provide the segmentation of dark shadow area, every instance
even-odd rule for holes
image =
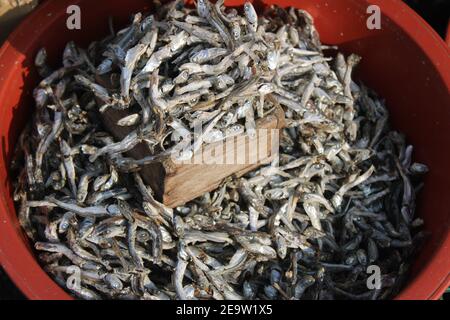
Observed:
[[[450,14],[450,1],[446,0],[403,0],[420,15],[438,32],[441,37],[445,38],[446,34],[447,26],[449,22]]]
[[[24,296],[16,287],[11,281],[7,275],[1,267],[0,268],[0,301],[9,300],[22,300],[26,299]]]

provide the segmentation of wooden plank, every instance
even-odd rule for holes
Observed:
[[[278,152],[278,131],[285,126],[284,111],[278,106],[273,113],[257,121],[257,134],[253,139],[244,134],[237,136],[230,140],[205,145],[196,152],[190,161],[181,162],[171,158],[166,158],[154,163],[143,166],[140,173],[145,183],[150,186],[155,193],[155,197],[169,207],[177,207],[199,196],[216,188],[229,176],[241,176],[263,164],[270,163]],[[115,110],[111,108],[102,113],[102,121],[106,130],[117,140],[121,140],[131,132],[136,127],[122,127],[117,125],[118,120],[130,114],[128,110]],[[127,153],[128,156],[138,160],[151,155],[151,151],[145,143],[140,143]],[[107,87],[111,86],[107,77],[98,77],[96,81]]]
[[[255,169],[264,164],[270,163],[278,154],[278,135],[284,119],[282,113],[269,115],[269,116],[257,122],[257,133],[255,137],[251,138],[246,135],[240,135],[224,143],[220,142],[207,145],[196,153],[190,162],[176,163],[172,160],[164,163],[164,168],[171,168],[165,171],[164,184],[163,203],[170,207],[177,207],[205,193],[213,190],[219,186],[227,177],[232,176],[239,177],[250,171]]]
[[[102,115],[102,121],[106,130],[118,141],[123,139],[132,131],[137,127],[122,127],[117,125],[117,121],[130,114],[127,110],[121,110],[107,109]],[[164,192],[164,182],[162,178],[165,174],[164,168],[162,163],[155,163],[141,167],[140,173],[145,183],[150,186],[155,193],[156,197],[161,200]],[[141,159],[152,154],[148,146],[144,143],[140,143],[131,150],[127,152],[127,156],[136,159]]]

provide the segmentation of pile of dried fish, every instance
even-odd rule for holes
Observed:
[[[154,8],[155,15],[136,14],[131,25],[116,33],[111,25],[111,35],[83,50],[71,42],[65,47],[62,67],[54,71],[47,65],[45,49],[39,52],[35,62],[43,79],[35,90],[36,112],[20,138],[14,167],[20,169],[15,192],[20,223],[34,244],[44,268],[62,286],[78,297],[86,299],[385,299],[395,294],[403,284],[411,257],[423,237],[420,219],[414,217],[416,191],[421,187],[420,178],[428,169],[425,165],[411,162],[412,146],[406,145],[404,135],[389,129],[387,111],[382,101],[368,89],[352,81],[352,71],[361,58],[354,55],[326,58],[322,50],[334,48],[322,46],[310,15],[302,10],[270,6],[258,17],[252,4],[245,3],[242,16],[235,8],[225,8],[222,0],[213,5],[205,0],[198,0],[196,8],[186,8],[181,0]],[[197,139],[188,152],[192,153],[202,143],[211,143],[242,132],[255,133],[255,120],[280,107],[285,111],[287,127],[280,134],[280,159],[239,179],[229,179],[220,188],[172,211],[157,201],[139,173],[140,167],[152,159],[131,159],[125,154],[139,143],[145,142],[155,155],[169,153],[182,138]],[[101,114],[110,109],[126,111],[126,116],[117,124],[134,128],[121,142],[113,138],[101,124]],[[381,286],[374,289],[367,286],[369,264],[381,269]],[[195,137],[192,129],[198,123],[204,123],[202,137]]]

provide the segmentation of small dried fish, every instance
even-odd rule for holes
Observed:
[[[390,129],[388,109],[375,93],[351,79],[361,57],[338,53],[335,59],[325,56],[311,16],[303,10],[267,5],[261,18],[250,2],[245,2],[241,16],[236,9],[224,7],[223,1],[198,0],[195,9],[185,6],[183,1],[168,2],[148,17],[136,13],[130,25],[83,50],[70,41],[65,48],[61,69],[49,69],[45,48],[41,49],[35,59],[36,68],[43,79],[33,93],[37,107],[31,121],[20,137],[12,169],[18,169],[14,192],[19,222],[36,249],[45,270],[64,288],[80,299],[383,299],[393,296],[403,284],[406,265],[423,235],[419,228],[424,222],[415,216],[415,201],[421,178],[430,168],[412,161],[413,147],[408,145],[403,135]],[[257,120],[271,113],[275,108],[283,111],[288,125],[280,131],[279,158],[239,178],[229,177],[220,187],[176,209],[166,208],[140,176],[141,167],[174,152],[183,144],[189,157],[203,145],[244,133],[255,137]],[[108,108],[119,109],[122,115],[115,123],[130,129],[123,139],[114,138],[99,120]],[[383,276],[383,287],[373,291],[366,287],[368,265],[380,266]],[[127,158],[127,153],[139,144],[147,144],[153,155],[140,159]]]

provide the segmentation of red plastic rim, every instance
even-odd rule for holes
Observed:
[[[0,191],[0,263],[15,283],[26,296],[31,299],[72,299],[72,297],[56,284],[41,268],[22,237],[16,220],[7,204],[10,196],[5,192],[6,188],[1,180]],[[402,29],[425,53],[433,65],[439,72],[440,77],[450,92],[450,77],[449,48],[433,29],[419,16],[400,0],[352,0],[357,6],[375,4],[381,8],[383,15],[387,17]],[[31,32],[33,38],[38,39],[57,20],[66,14],[67,5],[83,3],[83,0],[65,0],[51,1],[45,2],[26,18],[21,24],[10,36],[0,50],[0,103],[8,94],[6,88],[11,79],[13,74],[20,71],[20,65],[26,58],[15,50],[11,43],[23,43],[25,48]],[[438,299],[450,284],[450,233],[447,225],[447,235],[434,253],[430,260],[411,283],[410,282],[396,299]],[[269,1],[294,5],[296,1]],[[227,1],[234,5],[243,2],[240,0]],[[8,111],[1,108],[0,119]],[[2,65],[5,60],[12,63]],[[6,165],[0,161],[0,166]]]

